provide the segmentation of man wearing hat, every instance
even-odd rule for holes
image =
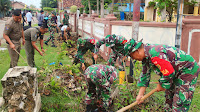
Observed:
[[[63,21],[63,25],[68,25],[69,24],[68,19],[69,21],[69,16],[66,10],[64,16]]]
[[[85,77],[86,83],[87,81],[88,91],[85,100],[86,104],[87,104],[86,108],[86,112],[108,112],[109,107],[110,107],[112,102],[111,95],[111,86],[118,77],[118,72],[116,68],[112,66],[97,64],[93,65],[92,65],[87,68],[84,75]]]
[[[49,29],[50,33],[50,37],[45,41],[45,44],[48,45],[48,43],[51,39],[52,40],[52,44],[51,47],[56,47],[54,41],[54,32],[55,34],[54,30],[55,30],[57,26],[55,21],[54,18],[56,15],[56,13],[54,12],[52,12],[51,17],[48,18],[47,25]]]
[[[21,46],[21,42],[20,41],[22,37],[23,45],[25,44],[25,41],[23,29],[21,22],[22,17],[21,14],[21,10],[17,9],[13,11],[13,13],[12,18],[11,18],[6,22],[3,34],[4,39],[5,39],[7,44],[9,45],[7,46],[11,60],[10,64],[10,68],[14,68],[13,67],[17,66],[17,65],[19,58],[19,54],[17,53],[20,53]]]
[[[77,48],[78,50],[76,56],[75,54],[75,58],[74,63],[77,64],[79,60],[82,64],[81,65],[84,72],[85,68],[85,67],[83,55],[89,50],[92,52],[93,58],[92,56],[93,62],[94,65],[95,63],[94,57],[95,43],[95,39],[93,37],[89,37],[89,38],[88,37],[84,38],[79,38],[77,41]]]
[[[123,59],[122,59],[124,56],[124,45],[127,41],[127,39],[125,37],[121,36],[119,36],[114,34],[112,35],[108,35],[104,38],[100,40],[96,43],[95,50],[95,56],[93,57],[97,57],[96,56],[99,51],[100,46],[104,44],[107,46],[105,47],[109,47],[113,50],[112,51],[110,55],[109,54],[108,65],[110,65],[114,66],[118,57],[119,57],[119,71],[120,77],[123,76],[121,77],[125,76],[125,71],[124,71],[125,69],[123,65]]]
[[[157,86],[157,92],[166,90],[165,91],[166,104],[164,109],[168,111],[181,111],[185,112],[189,110],[189,107],[191,103],[197,80],[200,70],[198,65],[191,55],[186,54],[185,52],[175,47],[164,45],[143,44],[142,41],[138,42],[133,39],[131,39],[124,47],[125,51],[125,55],[129,55],[133,59],[140,61],[142,61],[143,68],[142,73],[137,84],[140,88],[138,95],[136,99],[139,104],[142,103],[140,100],[143,96],[146,89],[149,85],[149,83],[151,75],[150,74],[153,69],[156,74],[160,75],[159,83]]]

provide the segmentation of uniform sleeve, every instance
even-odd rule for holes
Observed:
[[[171,86],[173,82],[173,78],[175,75],[175,71],[173,67],[167,57],[165,53],[160,53],[159,56],[152,57],[151,60],[153,64],[157,67],[158,67],[158,68],[162,74],[160,79],[159,80],[160,85],[164,88],[167,89],[169,89]]]
[[[92,51],[94,54],[95,50],[95,45],[93,45],[91,49],[91,53]]]
[[[100,49],[101,45],[105,44],[106,39],[104,38],[102,39],[101,39],[98,41],[97,42],[95,46],[94,54],[95,53],[96,55],[99,51],[99,47]]]
[[[149,65],[146,61],[145,59],[143,62],[142,60],[142,65],[143,67],[142,72],[139,78],[139,80],[137,84],[137,86],[142,87],[149,87],[149,83],[151,76],[150,77],[151,70]]]
[[[10,24],[6,24],[4,29],[4,33],[7,35],[9,35],[13,29],[12,25]]]
[[[35,31],[31,31],[31,41],[37,41],[37,33]]]
[[[84,63],[84,59],[82,53],[82,51],[80,49],[84,46],[82,45],[83,43],[83,39],[79,38],[77,41],[77,51],[78,49],[77,54],[77,58],[81,61],[79,62]]]

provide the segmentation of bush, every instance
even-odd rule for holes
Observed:
[[[75,13],[77,10],[77,6],[74,5],[70,7],[70,11],[71,13]]]
[[[43,10],[46,11],[50,11],[48,12],[54,11],[54,9],[50,7],[44,7]]]

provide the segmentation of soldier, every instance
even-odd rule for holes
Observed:
[[[104,112],[108,111],[109,108],[112,102],[111,95],[111,86],[116,79],[117,79],[118,75],[117,69],[116,69],[112,66],[96,64],[97,65],[93,65],[87,68],[84,75],[89,88],[88,89],[88,90],[85,101],[87,105],[86,108],[86,112],[102,112],[100,111]]]
[[[88,38],[79,38],[77,41],[77,48],[78,50],[76,56],[75,54],[75,58],[74,63],[77,64],[79,59],[80,61],[82,63],[81,65],[84,72],[85,68],[85,67],[83,55],[89,50],[92,52],[93,58],[92,56],[93,62],[94,65],[95,63],[95,62],[94,58],[96,59],[98,57],[94,57],[94,56],[95,44],[95,39],[92,37]]]
[[[66,10],[64,16],[63,21],[63,25],[69,25],[68,19],[69,21],[69,16]]]
[[[96,57],[97,54],[101,45],[105,44],[107,48],[108,47],[109,47],[113,50],[112,51],[109,57],[108,61],[108,65],[110,65],[114,66],[118,57],[119,57],[119,72],[120,78],[121,76],[123,81],[125,75],[125,71],[124,71],[125,69],[123,65],[123,59],[122,59],[124,55],[124,45],[127,41],[128,40],[124,37],[113,34],[114,35],[108,35],[104,38],[100,40],[96,43],[95,50],[94,54],[95,53],[94,57]],[[122,83],[120,80],[120,84]]]
[[[136,99],[139,104],[142,103],[140,100],[143,96],[147,86],[149,86],[150,76],[151,71],[154,70],[156,74],[160,75],[162,77],[159,79],[159,83],[157,86],[157,92],[165,90],[166,105],[165,108],[166,111],[181,111],[185,112],[189,110],[189,107],[191,103],[197,80],[200,70],[198,65],[197,63],[193,58],[193,57],[187,54],[183,51],[176,48],[165,45],[160,45],[144,44],[140,41],[138,42],[133,39],[125,45],[125,54],[131,56],[133,60],[134,59],[141,61],[142,61],[143,68],[142,73],[137,84],[140,88],[138,95]]]
[[[20,41],[21,37],[23,38],[22,41],[24,46],[25,42],[24,34],[21,22],[22,17],[21,14],[21,10],[17,9],[13,11],[13,13],[12,18],[11,18],[6,22],[3,35],[4,38],[7,42],[8,46],[7,46],[11,60],[10,64],[10,68],[12,68],[16,66],[17,66],[17,65],[19,58],[19,54],[17,53],[20,53],[21,46],[21,42]]]
[[[55,32],[54,31],[57,26],[54,19],[55,15],[55,12],[52,12],[51,17],[48,18],[47,26],[48,26],[50,32],[50,36],[47,40],[46,42],[45,40],[45,44],[48,45],[48,43],[50,40],[51,38],[52,42],[52,46],[51,47],[58,47],[56,46],[55,46],[54,41],[54,34]]]
[[[42,57],[43,55],[43,53],[41,52],[45,52],[43,48],[43,34],[45,34],[48,30],[48,26],[46,24],[42,24],[42,25],[40,28],[39,26],[30,28],[25,31],[24,33],[26,42],[25,43],[25,49],[27,57],[28,65],[32,67],[35,67],[34,56],[34,49],[35,49],[39,52]],[[37,42],[38,37],[40,37],[40,43],[41,49],[42,51],[40,51],[36,45],[36,40]]]

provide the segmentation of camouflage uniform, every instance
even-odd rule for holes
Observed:
[[[112,66],[96,64],[88,67],[85,72],[85,78],[89,86],[89,88],[86,97],[85,101],[87,105],[95,104],[95,98],[98,102],[100,100],[103,102],[97,106],[103,108],[107,110],[108,110],[109,106],[112,102],[111,97],[111,88],[110,88],[113,83],[117,78],[118,77],[118,73],[117,69],[116,69]]]
[[[76,59],[75,60],[79,59],[81,63],[84,63],[84,60],[83,55],[89,50],[94,53],[95,45],[90,42],[90,41],[95,38],[91,37],[89,38],[79,38],[77,41],[77,48],[78,50],[76,55],[75,56]],[[95,61],[93,57],[92,56],[93,62],[94,65],[95,63]],[[76,60],[75,63],[77,63]]]
[[[107,46],[105,47],[109,47],[113,50],[112,51],[110,55],[108,60],[108,64],[114,66],[118,57],[119,57],[119,69],[120,71],[124,71],[124,69],[122,59],[124,55],[124,45],[127,41],[126,38],[122,37],[123,36],[119,36],[112,34],[114,35],[108,35],[104,38],[100,40],[96,43],[95,50],[95,54],[97,54],[101,45],[104,44]]]
[[[195,88],[198,75],[200,71],[199,67],[197,63],[193,58],[193,57],[178,49],[174,47],[170,47],[166,45],[155,45],[148,44],[144,45],[145,54],[146,58],[142,61],[143,69],[143,75],[142,73],[138,82],[138,86],[143,87],[147,87],[149,86],[150,76],[151,70],[154,70],[156,74],[160,75],[161,77],[159,80],[160,85],[167,90],[165,92],[166,101],[166,105],[165,110],[168,111],[188,111],[193,97],[193,95]]]
[[[64,14],[63,23],[63,25],[69,25],[69,21],[68,23],[69,19],[69,15],[68,14]]]
[[[56,24],[54,19],[53,19],[51,16],[47,22],[47,25],[49,29],[50,33],[50,37],[46,40],[48,41],[45,41],[45,45],[46,44],[50,41],[51,38],[52,42],[52,45],[56,45],[54,43],[54,34],[55,32],[54,31],[56,27],[57,26],[51,26]]]

